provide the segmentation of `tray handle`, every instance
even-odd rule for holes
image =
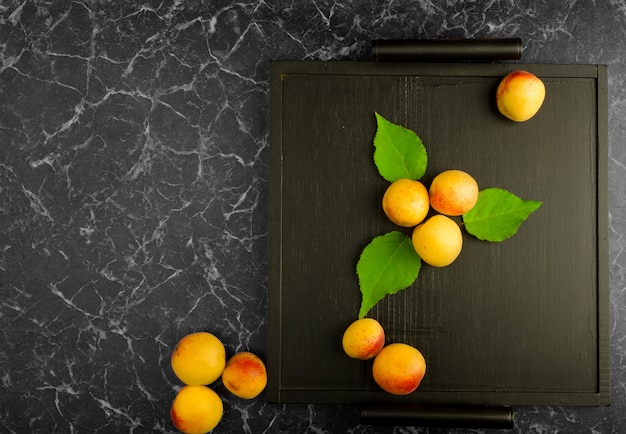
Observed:
[[[462,61],[484,61],[507,60],[520,60],[522,53],[522,42],[520,38],[504,38],[498,39],[440,39],[418,40],[374,40],[371,44],[373,61],[432,61],[439,62]]]
[[[430,406],[409,404],[403,405],[368,405],[361,408],[361,423],[367,425],[423,426],[455,428],[498,429],[511,429],[515,425],[512,407],[476,406],[463,407],[459,406]]]

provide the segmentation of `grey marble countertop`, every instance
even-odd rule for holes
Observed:
[[[0,3],[0,321],[0,431],[10,433],[65,433],[174,432],[169,419],[169,406],[179,385],[169,367],[170,354],[178,339],[190,331],[209,330],[222,338],[229,353],[246,349],[267,357],[267,312],[269,140],[269,65],[271,60],[369,60],[372,39],[479,38],[522,37],[524,63],[607,64],[609,81],[609,181],[611,406],[598,408],[516,407],[514,432],[626,433],[626,217],[626,4],[615,1],[376,1],[372,0],[148,1],[125,2],[8,0]],[[243,401],[224,394],[225,414],[215,432],[407,433],[447,431],[441,428],[361,426],[358,407],[339,405],[278,405],[259,399]]]

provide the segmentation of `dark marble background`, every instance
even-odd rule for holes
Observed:
[[[476,1],[343,0],[69,1],[0,1],[0,360],[0,433],[67,433],[172,432],[168,409],[179,385],[169,368],[169,356],[178,339],[193,330],[211,330],[223,340],[229,353],[247,349],[266,357],[267,270],[268,266],[269,62],[273,59],[310,60],[367,60],[372,39],[522,37],[524,45],[523,63],[599,63],[609,65],[610,276],[612,376],[610,408],[517,408],[515,433],[626,433],[626,144],[626,3],[617,0],[541,1],[504,0]],[[225,415],[215,433],[399,433],[444,432],[434,428],[360,426],[358,408],[346,406],[267,404],[263,398],[245,402],[225,395]]]

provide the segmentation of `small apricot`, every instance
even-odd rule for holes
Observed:
[[[186,335],[179,341],[172,354],[171,359],[171,366],[176,376],[184,383],[188,385],[207,385],[212,383],[220,377],[224,368],[226,361],[225,349],[223,344],[217,337],[210,333],[206,332],[197,332]]]
[[[376,357],[373,362],[372,371],[373,377],[376,383],[384,390],[389,393],[397,395],[406,395],[416,390],[424,377],[426,370],[426,362],[421,352],[415,348],[407,344],[401,343],[393,343],[384,347]]]
[[[520,70],[515,70],[506,75],[501,81],[496,92],[496,101],[498,109],[502,115],[516,122],[523,122],[528,120],[534,116],[540,109],[545,99],[545,86],[541,79],[528,71]]]
[[[170,411],[170,418],[176,429],[185,434],[202,434],[207,433],[215,428],[221,420],[223,413],[223,404],[221,399],[217,393],[211,389],[205,386],[184,386],[177,394],[172,404]]]
[[[432,266],[439,267],[449,266],[458,256],[461,252],[463,240],[461,231],[459,226],[455,221],[448,217],[441,214],[436,214],[415,228],[412,235],[412,243],[417,253],[423,261]]]
[[[389,219],[398,226],[407,227],[412,227],[422,222],[428,213],[429,209],[429,198],[427,189],[421,182],[409,179],[400,179],[393,182],[385,191],[382,201],[382,206],[383,210]]]
[[[245,399],[252,399],[259,395],[265,388],[267,384],[267,374],[265,365],[261,359],[253,353],[244,351],[233,355],[227,362],[222,375],[222,382],[227,389],[236,396]]]
[[[458,216],[470,211],[477,202],[479,190],[478,185],[474,178],[466,172],[459,170],[448,170],[438,174],[431,183],[429,190],[430,204],[433,209],[442,214],[450,216]]]
[[[345,353],[352,358],[362,360],[367,360],[376,356],[383,347],[385,342],[385,335],[384,330],[380,323],[372,318],[361,318],[350,324],[343,334],[342,345]]]

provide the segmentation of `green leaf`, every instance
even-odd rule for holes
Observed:
[[[404,178],[415,180],[419,180],[426,173],[427,159],[427,152],[421,140],[413,131],[398,125],[392,123],[377,113],[375,113],[377,121],[377,130],[374,140],[375,151],[374,154],[374,161],[381,176],[389,182],[393,182],[399,179]]]
[[[494,242],[500,242],[514,235],[522,223],[536,210],[541,206],[542,202],[524,200],[505,190],[497,188],[491,188],[480,191],[476,205],[468,212],[462,216],[467,232],[479,239]]]
[[[397,230],[383,235],[375,237],[364,249],[357,264],[357,273],[359,280],[360,290],[362,294],[362,301],[359,313],[359,318],[363,318],[371,309],[377,303],[389,294],[393,294],[411,285],[417,278],[421,265],[421,260],[415,251],[410,238]]]

